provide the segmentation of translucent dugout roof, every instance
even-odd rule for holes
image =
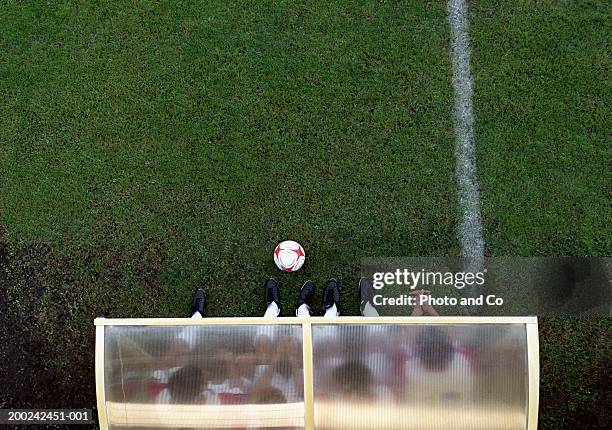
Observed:
[[[536,318],[379,318],[341,317],[336,319],[314,318],[309,319],[283,318],[268,320],[258,318],[97,320],[96,377],[100,424],[102,429],[384,429],[508,429],[534,429],[537,422],[537,396],[539,375],[537,325]]]

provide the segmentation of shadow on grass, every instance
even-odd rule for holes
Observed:
[[[37,243],[18,246],[10,245],[0,236],[0,345],[0,361],[3,369],[0,373],[0,408],[91,408],[95,407],[94,350],[95,340],[94,317],[106,315],[118,317],[159,315],[159,305],[163,294],[158,282],[159,271],[164,259],[159,245],[152,243],[146,244],[141,252],[131,255],[122,254],[103,244],[80,249],[71,255],[62,255],[49,245]]]

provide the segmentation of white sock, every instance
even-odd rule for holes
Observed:
[[[324,317],[329,318],[334,318],[338,316],[339,314],[336,306],[335,304],[333,305],[325,311]]]
[[[200,319],[204,317],[200,314],[200,312],[199,311],[195,311],[191,317],[191,318]]]
[[[264,315],[264,318],[277,318],[280,313],[280,309],[276,303],[277,302],[271,302],[268,306]]]
[[[362,312],[362,316],[369,317],[378,317],[379,313],[376,308],[375,308],[371,305],[369,301],[367,301]]]
[[[296,316],[299,317],[306,317],[304,318],[310,317],[310,309],[308,305],[304,303],[305,304],[300,305],[296,311]]]

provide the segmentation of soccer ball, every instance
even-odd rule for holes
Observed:
[[[277,245],[274,251],[274,262],[279,269],[285,272],[295,272],[301,268],[305,260],[305,253],[303,247],[295,241],[288,240],[282,242]]]

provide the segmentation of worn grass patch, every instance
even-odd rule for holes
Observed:
[[[611,380],[609,368],[609,362],[612,351],[610,336],[612,332],[612,318],[540,318],[541,385],[540,390],[540,429],[568,429],[583,428],[604,430],[609,428],[609,406],[612,402],[612,397],[609,389]]]
[[[61,255],[49,245],[35,244],[13,248],[0,239],[0,355],[4,369],[0,376],[0,407],[24,408],[28,407],[49,408],[82,407],[89,408],[95,405],[94,358],[94,338],[93,317],[107,315],[121,315],[125,317],[136,314],[152,317],[162,313],[160,296],[164,294],[158,284],[159,272],[163,258],[158,247],[154,244],[144,249],[142,254],[135,256],[125,255],[102,244],[82,249],[73,255]]]

